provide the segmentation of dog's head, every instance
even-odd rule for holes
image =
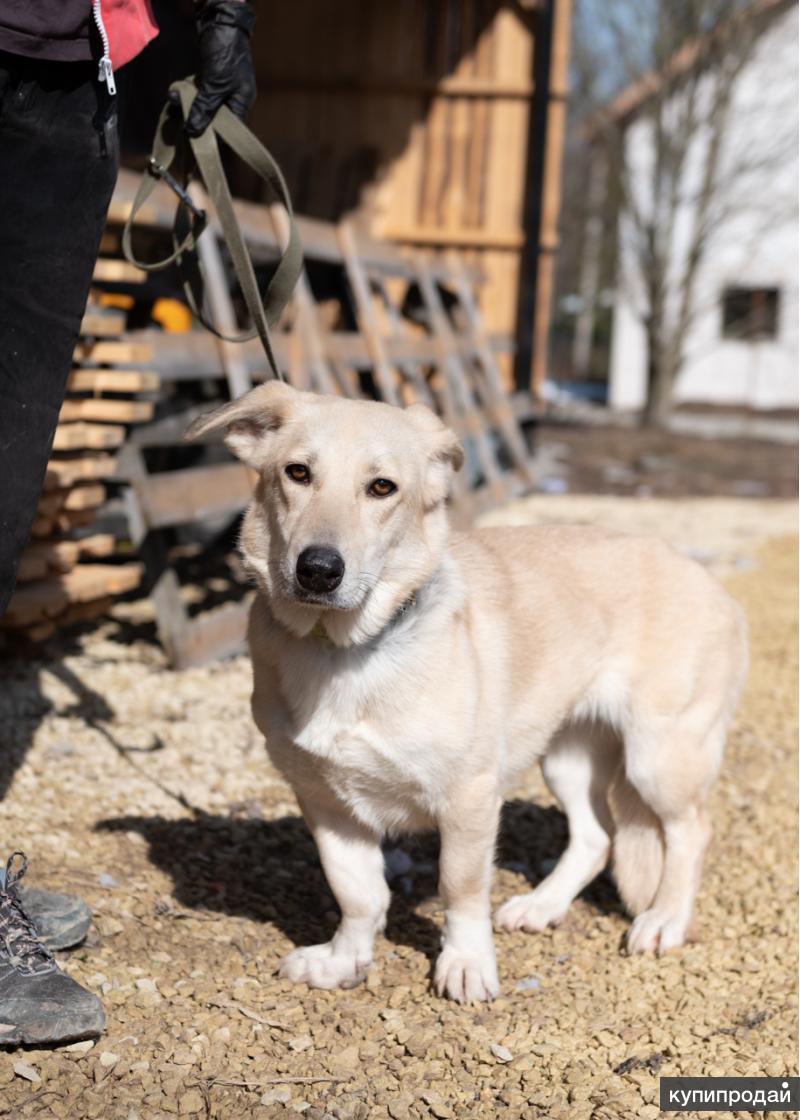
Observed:
[[[330,637],[341,645],[365,641],[383,628],[404,601],[430,577],[440,560],[447,533],[445,506],[452,472],[460,467],[464,456],[457,438],[429,409],[419,404],[403,409],[376,402],[351,400],[297,391],[275,380],[253,390],[241,398],[197,419],[187,431],[187,439],[222,429],[227,447],[258,474],[258,484],[242,530],[242,552],[279,620],[300,636],[310,631],[322,616]]]

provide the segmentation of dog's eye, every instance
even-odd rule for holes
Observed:
[[[294,481],[301,484],[308,484],[311,480],[310,470],[306,465],[298,463],[291,463],[285,467],[285,474]]]
[[[390,480],[383,478],[379,478],[374,480],[368,488],[368,492],[370,496],[381,498],[387,497],[397,491],[397,486]]]

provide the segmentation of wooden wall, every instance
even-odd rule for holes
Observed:
[[[254,43],[259,91],[252,123],[284,167],[298,212],[332,221],[348,214],[373,235],[417,247],[464,250],[483,268],[487,279],[481,303],[488,330],[514,335],[517,326],[520,258],[527,234],[523,227],[524,193],[530,182],[530,119],[533,85],[536,3],[504,0],[294,0],[284,3],[261,3]]]

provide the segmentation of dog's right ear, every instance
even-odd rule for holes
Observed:
[[[255,388],[241,397],[221,407],[197,417],[191,424],[184,435],[185,439],[192,440],[207,433],[224,429],[224,443],[241,460],[257,470],[263,465],[268,447],[267,436],[281,427],[288,417],[296,391],[285,383],[274,380]]]

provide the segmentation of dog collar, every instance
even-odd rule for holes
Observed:
[[[397,624],[417,603],[417,593],[413,592],[401,605],[383,629],[379,634],[383,634]],[[312,629],[308,633],[307,637],[311,637],[334,648],[335,644],[330,638],[321,620],[318,620]],[[376,634],[375,637],[380,636]]]

